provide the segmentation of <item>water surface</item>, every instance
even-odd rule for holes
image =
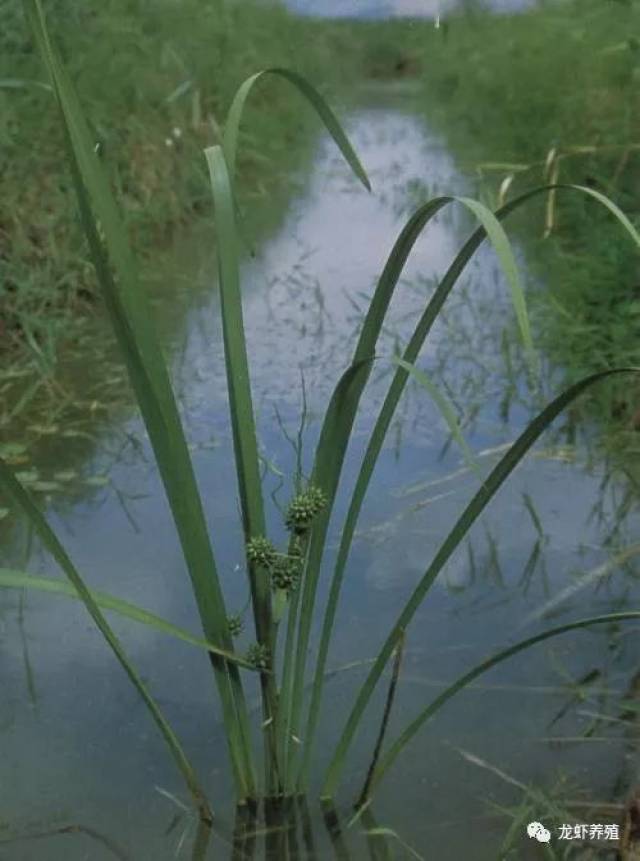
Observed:
[[[464,0],[401,0],[286,0],[287,7],[297,13],[315,17],[377,19],[408,18],[423,18],[436,20],[447,13],[460,8],[464,9],[466,5],[473,9],[474,4],[465,4]],[[477,6],[499,13],[517,12],[535,4],[536,0],[484,0]]]

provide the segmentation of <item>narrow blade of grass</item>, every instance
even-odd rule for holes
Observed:
[[[404,636],[402,636],[396,648],[396,654],[386,699],[380,728],[370,764],[361,793],[356,803],[356,809],[360,809],[369,802],[371,795],[371,788],[373,777],[375,773],[384,742],[395,697],[402,661],[404,646]]]
[[[94,590],[88,590],[97,606],[103,610],[109,610],[144,625],[153,630],[171,636],[189,644],[206,650],[242,667],[254,671],[254,667],[244,657],[220,649],[206,640],[198,637],[162,618],[146,610],[107,593]],[[27,589],[59,595],[78,600],[83,600],[73,585],[48,577],[40,577],[12,569],[0,568],[0,588],[8,588]]]
[[[564,187],[561,183],[557,188],[563,188],[567,187],[576,189],[593,198],[611,212],[632,238],[638,247],[640,247],[640,234],[634,227],[630,220],[625,214],[610,198],[594,189],[589,187],[573,185]]]
[[[151,323],[151,315],[139,282],[127,235],[108,181],[94,150],[93,143],[74,89],[49,40],[40,0],[23,0],[33,35],[48,71],[61,113],[80,210],[102,293],[154,451],[184,553],[206,637],[226,652],[232,649],[223,598],[190,457],[162,353]],[[246,706],[238,669],[212,654],[211,659],[221,699],[229,750],[240,797],[255,795],[255,787]]]
[[[24,490],[2,458],[0,458],[0,486],[24,514],[42,542],[64,572],[104,638],[141,697],[164,738],[183,776],[195,803],[203,818],[211,820],[212,816],[206,796],[200,786],[194,770],[173,731],[128,657],[118,638],[109,625],[81,576],[41,513]]]
[[[495,467],[467,506],[441,546],[395,622],[375,662],[359,692],[326,774],[323,790],[323,796],[332,797],[339,781],[349,748],[367,705],[384,669],[399,639],[407,628],[429,589],[444,566],[474,523],[508,477],[543,432],[565,407],[593,384],[611,376],[623,373],[640,373],[639,368],[624,368],[605,371],[590,375],[569,388],[548,405],[526,428]]]
[[[214,146],[205,151],[208,164],[215,207],[218,261],[226,371],[237,475],[245,538],[261,536],[265,534],[265,524],[258,450],[242,309],[237,241],[232,194],[224,154],[220,146]],[[271,617],[269,583],[265,573],[251,568],[251,585],[258,637],[268,645]]]
[[[541,633],[521,641],[496,653],[476,666],[443,691],[435,700],[414,719],[400,735],[381,759],[371,784],[371,792],[373,792],[397,757],[406,747],[420,729],[447,701],[481,675],[500,663],[539,643],[567,632],[586,628],[595,625],[640,620],[640,611],[629,611],[586,618],[549,629]]]
[[[334,140],[348,164],[367,190],[372,190],[365,171],[334,113],[321,95],[305,78],[290,70],[283,68],[273,67],[258,72],[244,81],[237,91],[228,114],[224,130],[223,145],[229,173],[233,178],[237,153],[239,128],[246,101],[255,84],[262,78],[268,75],[279,76],[293,85],[307,100],[317,113]]]
[[[524,291],[521,283],[518,269],[510,243],[498,217],[480,202],[469,198],[458,198],[462,203],[472,212],[483,227],[493,246],[510,289],[512,302],[525,349],[530,356],[533,354],[533,344]]]
[[[238,244],[235,225],[234,203],[229,174],[223,149],[217,145],[205,150],[208,165],[215,208],[218,264],[226,371],[237,477],[245,539],[262,536],[266,533],[257,441],[243,318],[239,271]],[[258,642],[266,646],[271,656],[275,655],[275,631],[272,612],[270,580],[266,569],[249,563],[249,574],[255,625]],[[277,692],[274,675],[261,672],[263,699],[263,717],[268,726],[267,738],[270,749],[270,761],[278,773],[276,733]],[[269,792],[278,792],[278,787],[271,782],[278,778],[268,773]]]

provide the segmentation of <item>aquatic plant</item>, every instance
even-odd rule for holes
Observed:
[[[226,374],[255,641],[244,658],[234,650],[232,636],[238,632],[239,619],[228,614],[190,456],[169,377],[121,217],[73,87],[50,40],[40,0],[24,0],[27,14],[60,110],[81,217],[103,297],[151,443],[178,534],[206,639],[202,640],[132,605],[90,590],[45,519],[6,463],[0,460],[0,486],[26,516],[69,580],[71,585],[0,569],[0,585],[46,589],[79,598],[142,697],[178,764],[203,820],[211,820],[211,811],[192,764],[103,614],[105,608],[207,649],[219,695],[237,800],[253,804],[260,798],[283,799],[306,792],[326,677],[326,662],[348,556],[366,491],[408,377],[414,376],[435,399],[455,436],[463,442],[451,410],[430,379],[413,366],[443,305],[471,257],[486,238],[491,241],[505,273],[533,379],[536,367],[525,300],[512,251],[500,221],[537,195],[549,193],[550,185],[530,190],[493,212],[475,200],[441,195],[420,207],[408,220],[395,243],[374,292],[351,361],[335,387],[325,414],[308,485],[297,488],[284,518],[290,534],[288,549],[279,552],[267,534],[240,285],[234,174],[240,124],[245,104],[254,86],[266,76],[280,76],[299,91],[318,114],[356,176],[369,189],[368,177],[331,109],[311,85],[293,71],[274,67],[250,77],[239,89],[229,110],[222,143],[206,150],[214,203]],[[640,618],[640,610],[580,619],[510,645],[479,663],[441,693],[385,748],[387,720],[392,705],[405,633],[438,574],[507,478],[558,414],[588,388],[609,377],[640,370],[619,367],[588,376],[559,395],[536,416],[481,484],[437,551],[391,628],[357,695],[325,775],[322,793],[327,800],[335,796],[354,737],[387,664],[395,656],[392,680],[373,759],[357,804],[362,810],[391,765],[426,721],[460,690],[490,668],[546,639],[587,626]],[[430,299],[401,358],[395,358],[394,376],[372,431],[339,536],[339,547],[324,615],[309,702],[305,702],[310,633],[317,606],[317,591],[332,512],[357,412],[373,363],[384,359],[376,355],[376,345],[403,268],[419,235],[440,210],[454,202],[468,209],[481,223],[459,252]],[[264,777],[259,780],[241,669],[257,673],[260,682],[264,747]],[[615,204],[593,189],[574,186],[553,187],[591,196],[615,216],[639,248],[640,236]],[[282,641],[279,624],[287,621]]]

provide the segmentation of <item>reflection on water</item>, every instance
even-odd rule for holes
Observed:
[[[270,425],[273,419],[272,404],[286,405],[298,412],[300,371],[304,376],[313,409],[324,405],[352,353],[370,296],[394,241],[405,219],[393,206],[400,190],[414,178],[427,173],[435,178],[429,190],[462,188],[451,159],[438,140],[425,139],[420,121],[384,107],[359,111],[347,126],[357,151],[368,154],[367,169],[376,194],[368,194],[348,172],[334,145],[326,139],[318,148],[316,166],[304,197],[292,205],[281,232],[244,265],[242,275],[246,290],[245,312],[248,343],[250,347],[252,380]],[[208,426],[215,425],[226,404],[226,393],[215,378],[223,361],[219,319],[212,314],[210,301],[193,314],[189,338],[179,360],[189,382],[184,385],[187,408]],[[435,221],[416,249],[405,271],[405,284],[420,276],[428,280],[443,273],[457,250],[456,213],[451,210]],[[384,334],[388,354],[397,338],[412,330],[417,311],[424,307],[425,289],[404,287],[395,303],[401,312]],[[210,262],[203,277],[210,277]]]
[[[283,801],[266,800],[254,810],[245,806],[236,808],[234,826],[217,819],[212,825],[200,822],[187,809],[175,815],[164,833],[173,836],[175,845],[173,856],[196,861],[224,857],[236,861],[255,861],[258,857],[270,861],[302,858],[315,861],[332,856],[343,861],[355,861],[360,858],[376,859],[390,857],[387,853],[398,846],[411,851],[411,847],[390,829],[379,825],[370,807],[365,809],[357,816],[344,817],[329,803],[310,805],[303,796]],[[21,851],[31,852],[42,841],[58,840],[64,844],[69,857],[76,857],[73,847],[79,846],[84,858],[132,861],[134,857],[113,838],[87,826],[75,823],[48,829],[30,831],[3,842],[10,847],[15,859]],[[48,842],[49,852],[54,844]]]
[[[614,720],[637,667],[636,625],[612,625],[551,641],[482,678],[427,726],[382,786],[375,808],[379,825],[346,827],[376,739],[383,694],[374,700],[372,718],[356,742],[339,808],[342,831],[313,804],[230,823],[234,813],[220,720],[207,660],[193,649],[115,618],[112,622],[202,774],[218,817],[211,836],[198,831],[177,775],[136,694],[89,623],[83,608],[60,597],[1,594],[3,696],[0,700],[3,779],[0,785],[0,860],[12,859],[190,858],[301,857],[386,858],[378,844],[386,833],[392,857],[402,857],[400,839],[430,858],[494,860],[510,822],[486,802],[513,810],[524,798],[523,786],[542,786],[551,795],[603,801],[618,791],[630,738]],[[245,313],[273,538],[282,535],[278,507],[287,504],[296,457],[283,433],[296,434],[303,372],[310,410],[303,462],[307,470],[329,392],[349,360],[369,296],[404,219],[400,204],[408,189],[465,191],[466,186],[440,142],[402,107],[364,106],[348,121],[349,130],[374,183],[373,195],[360,189],[324,137],[303,194],[291,207],[281,229],[243,264]],[[445,685],[491,650],[548,622],[634,606],[637,601],[637,510],[625,495],[624,480],[569,439],[560,422],[508,483],[440,578],[409,630],[397,699],[391,719],[391,738]],[[315,767],[318,776],[381,638],[478,483],[447,439],[446,426],[423,392],[410,386],[375,475],[345,581]],[[141,424],[121,411],[97,417],[90,429],[93,447],[78,452],[77,471],[103,479],[50,500],[48,515],[91,585],[125,598],[196,631],[197,616],[171,521]],[[506,291],[489,248],[482,250],[450,300],[420,361],[451,397],[484,471],[525,425],[533,407],[522,373]],[[247,587],[237,570],[243,559],[226,403],[216,291],[192,288],[186,331],[170,333],[176,380],[229,608],[238,612],[246,603]],[[399,288],[378,353],[388,357],[406,338],[469,226],[457,209],[447,209],[419,240]],[[382,359],[367,391],[344,478],[349,489],[391,369]],[[212,284],[214,267],[206,241],[196,237],[175,255],[200,284]],[[60,576],[38,545],[30,549],[16,528],[3,561]],[[56,472],[75,440],[53,435],[40,469],[45,480]],[[526,840],[513,857],[536,857]]]

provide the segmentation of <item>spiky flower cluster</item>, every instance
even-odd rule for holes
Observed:
[[[327,505],[328,501],[326,494],[322,489],[314,485],[310,485],[307,489],[307,495],[314,505],[317,513],[323,509]]]
[[[306,491],[295,496],[291,502],[288,509],[285,522],[288,529],[298,535],[302,535],[307,532],[314,518],[327,505],[327,497],[321,489],[315,486],[309,486]]]
[[[244,626],[241,615],[235,615],[227,617],[227,625],[229,633],[232,637],[238,637],[242,632]]]
[[[302,561],[300,556],[281,556],[277,558],[275,563],[271,570],[271,580],[273,588],[278,590],[291,591],[297,587],[302,571]]]
[[[247,543],[246,547],[247,559],[252,563],[269,568],[274,562],[276,555],[276,551],[272,543],[266,537],[258,536],[250,539]]]
[[[247,542],[246,549],[247,558],[250,564],[256,564],[267,569],[270,575],[273,589],[289,592],[294,590],[298,584],[303,570],[303,546],[299,538],[293,537],[290,555],[278,553],[273,545],[267,538],[260,536],[251,539]],[[242,624],[239,617],[230,617],[227,621],[231,635],[236,637],[242,629]]]
[[[257,669],[264,670],[268,669],[270,665],[270,656],[268,648],[264,645],[256,643],[249,647],[246,656],[246,660]]]

